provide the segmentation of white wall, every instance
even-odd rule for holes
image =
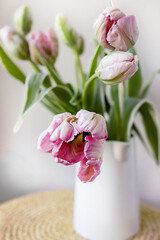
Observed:
[[[36,149],[36,142],[40,132],[47,127],[53,116],[48,111],[41,106],[37,106],[26,119],[19,133],[15,135],[12,134],[12,129],[22,108],[24,97],[24,89],[22,85],[14,79],[8,75],[4,69],[0,66],[0,79],[1,83],[0,94],[0,185],[0,201],[23,194],[28,192],[39,191],[47,189],[68,188],[73,188],[74,180],[74,167],[66,167],[56,164],[52,158],[48,155],[39,153]],[[40,0],[42,1],[34,0],[1,0],[0,5],[1,12],[0,17],[0,27],[6,24],[11,25],[13,14],[17,7],[23,4],[27,4],[31,7],[34,18],[34,29],[40,29],[45,31],[49,27],[54,26],[54,20],[56,13],[61,12],[68,16],[74,27],[86,37],[86,52],[82,58],[84,67],[87,70],[92,52],[93,48],[92,39],[93,33],[92,26],[93,22],[99,14],[107,5],[108,1],[103,0],[99,1],[91,0]],[[160,67],[160,33],[159,29],[160,17],[160,0],[147,1],[143,0],[115,0],[114,4],[120,8],[127,14],[135,14],[137,18],[140,34],[137,46],[143,71],[143,75],[146,81],[154,70]],[[138,156],[139,182],[141,198],[155,205],[160,207],[160,167],[157,167],[153,160],[147,155],[139,142],[137,143]],[[60,44],[60,54],[57,62],[57,66],[60,70],[65,80],[74,82],[74,58],[69,49]],[[149,98],[155,103],[160,113],[160,105],[159,101],[160,77],[157,77],[150,92]],[[22,67],[30,71],[30,65],[19,63]]]

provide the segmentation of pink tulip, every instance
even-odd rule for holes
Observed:
[[[116,49],[120,51],[126,51],[132,47],[135,43],[137,41],[139,32],[138,33],[138,28],[136,22],[135,15],[125,16],[119,9],[111,7],[110,7],[108,8],[107,8],[101,13],[94,26],[96,33],[97,39],[100,45],[104,47],[113,50],[111,49]]]
[[[100,172],[100,167],[102,159],[104,144],[107,137],[106,123],[104,118],[100,115],[92,112],[89,112],[85,110],[81,110],[74,116],[69,113],[65,113],[54,116],[53,120],[49,127],[41,134],[38,140],[38,149],[43,152],[48,152],[52,154],[55,158],[57,162],[66,165],[72,165],[78,162],[81,162],[81,166],[79,171],[78,176],[83,182],[93,181]]]
[[[30,34],[28,38],[30,49],[31,55],[32,57],[37,63],[42,64],[41,57],[42,57],[48,62],[52,64],[53,63],[54,63],[58,55],[58,41],[57,37],[55,33],[52,29],[49,29],[47,33],[48,34],[45,34],[39,31],[36,31]]]
[[[97,69],[96,70],[96,74],[99,79],[103,80],[103,82],[109,85],[114,85],[125,81],[129,79],[138,69],[138,57],[133,55],[132,53],[126,52],[114,52],[104,57],[101,61]]]

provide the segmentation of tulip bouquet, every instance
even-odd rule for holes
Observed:
[[[16,131],[19,129],[27,113],[39,102],[55,115],[50,125],[40,136],[38,140],[38,149],[43,152],[51,153],[58,163],[66,165],[71,165],[80,162],[80,166],[78,176],[82,182],[89,182],[94,180],[99,175],[105,140],[129,141],[132,135],[136,134],[140,139],[146,148],[150,148],[158,164],[159,162],[159,131],[157,121],[157,115],[154,106],[145,98],[155,75],[158,71],[154,75],[142,89],[142,77],[137,55],[133,47],[137,40],[138,36],[138,29],[134,15],[127,16],[117,8],[113,7],[106,8],[100,15],[94,25],[96,39],[96,49],[92,59],[88,73],[84,72],[80,57],[84,49],[84,38],[72,28],[65,17],[59,14],[56,19],[56,27],[61,39],[71,50],[75,56],[76,64],[76,85],[71,84],[64,81],[56,67],[55,62],[58,55],[58,39],[56,33],[51,29],[45,34],[40,31],[31,32],[32,22],[31,12],[27,6],[23,6],[16,11],[14,19],[15,29],[8,26],[3,27],[0,31],[0,37],[1,41],[0,50],[0,55],[2,62],[10,74],[26,86],[26,101],[21,115],[14,129]],[[22,71],[14,60],[7,54],[9,53],[22,60],[30,62],[34,70],[31,74],[26,74]],[[134,119],[138,112],[141,116],[146,136],[145,138]],[[42,67],[46,68],[45,73]]]

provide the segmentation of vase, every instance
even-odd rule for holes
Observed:
[[[101,169],[101,173],[93,182],[87,183],[83,183],[76,177],[75,187],[74,208],[74,227],[77,233],[89,240],[125,240],[130,238],[139,232],[140,226],[140,219],[139,198],[137,180],[136,162],[135,153],[135,142],[133,137],[129,142],[109,141],[105,141],[105,147]],[[78,165],[76,170],[77,172],[79,167]]]

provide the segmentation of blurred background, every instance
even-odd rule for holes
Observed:
[[[74,167],[67,167],[55,163],[54,159],[50,155],[39,153],[36,148],[37,140],[39,135],[49,124],[52,119],[52,114],[47,111],[43,106],[39,105],[27,116],[21,129],[15,136],[13,133],[13,128],[18,116],[22,109],[24,101],[24,86],[19,82],[11,77],[1,65],[0,67],[0,80],[1,84],[0,91],[0,202],[22,195],[39,191],[59,189],[73,189],[74,185],[75,171]],[[34,21],[33,30],[40,30],[45,31],[50,27],[54,27],[55,15],[60,12],[65,14],[77,31],[83,35],[86,41],[85,48],[85,52],[82,57],[84,69],[87,70],[89,66],[89,61],[92,55],[94,49],[93,38],[94,34],[93,29],[93,23],[100,13],[109,3],[109,1],[103,0],[98,1],[90,0],[33,0],[0,0],[0,27],[7,25],[13,25],[13,16],[16,9],[21,5],[26,4],[31,8]],[[126,14],[133,14],[136,16],[140,34],[136,46],[141,63],[143,75],[146,82],[151,77],[152,72],[160,68],[160,33],[159,29],[160,17],[160,0],[147,1],[143,0],[114,0],[114,5],[118,7]],[[154,160],[150,158],[139,141],[137,140],[137,158],[139,181],[140,198],[160,208],[160,167],[156,165]],[[60,53],[56,64],[66,82],[74,82],[74,57],[69,48],[60,43]],[[160,97],[159,93],[160,85],[160,75],[155,80],[153,85],[149,94],[149,98],[157,107],[160,113]],[[31,70],[29,64],[17,61],[26,72]]]

